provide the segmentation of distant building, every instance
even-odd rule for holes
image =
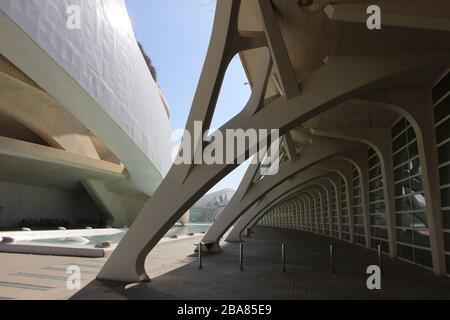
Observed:
[[[234,194],[235,190],[230,188],[208,194],[207,194],[198,201],[190,210],[190,223],[213,223],[222,210],[227,206]]]

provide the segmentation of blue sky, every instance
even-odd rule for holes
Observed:
[[[158,73],[158,83],[168,98],[172,113],[171,123],[174,130],[185,127],[208,47],[214,18],[215,0],[125,0],[137,39],[144,45],[146,51],[153,61]],[[229,66],[214,117],[212,127],[217,128],[240,111],[249,98],[250,91],[244,71],[240,63],[239,57],[235,57]],[[245,171],[245,166],[241,166],[212,189],[213,192],[228,187],[237,188],[240,181]]]

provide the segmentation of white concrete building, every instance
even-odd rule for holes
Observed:
[[[170,136],[169,109],[145,62],[134,35],[125,5],[123,0],[63,0],[53,1],[31,0],[24,1],[4,0],[0,2],[0,227],[14,226],[22,219],[39,224],[40,219],[62,221],[75,225],[107,223],[114,226],[130,225],[145,202],[155,191],[170,167]]]

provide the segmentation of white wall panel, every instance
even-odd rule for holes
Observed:
[[[70,94],[58,91],[46,79],[31,55],[26,55],[25,45],[14,44],[15,50],[10,49],[11,42],[5,42],[9,35],[0,31],[0,52],[13,62],[60,102],[107,145],[125,164],[136,180],[143,179],[140,174],[148,179],[158,179],[158,172],[149,172],[149,166],[142,163],[142,155],[137,155],[135,146],[122,146],[133,142],[160,174],[165,175],[170,166],[170,124],[156,85],[150,74],[138,47],[123,0],[0,0],[0,10],[13,22],[41,49],[80,86],[87,95],[92,98],[106,115],[96,116],[100,110],[92,110],[93,106],[82,103],[83,99],[69,99]],[[71,5],[78,5],[81,9],[81,30],[71,30],[66,27],[67,9]],[[150,193],[154,186],[142,181],[138,183],[144,192]],[[117,139],[116,123],[129,139]],[[53,77],[53,73],[46,76]],[[109,117],[112,121],[105,121]],[[3,21],[2,26],[7,22]]]

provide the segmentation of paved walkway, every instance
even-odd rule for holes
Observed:
[[[336,263],[336,274],[329,273],[329,239],[317,235],[286,230],[263,228],[257,228],[255,234],[245,242],[245,271],[239,271],[239,244],[228,244],[222,253],[204,257],[204,270],[197,269],[196,260],[153,279],[151,283],[135,285],[125,289],[123,284],[94,281],[74,296],[73,299],[186,299],[190,300],[201,299],[218,299],[222,300],[239,299],[429,299],[433,298],[450,299],[450,279],[446,277],[437,277],[431,272],[402,261],[385,257],[384,262],[385,273],[382,277],[382,290],[374,291],[367,290],[366,281],[368,276],[366,272],[367,266],[377,263],[377,256],[375,252],[341,241],[335,241]],[[281,242],[286,242],[287,272],[283,273],[281,269]]]
[[[68,299],[75,294],[78,290],[69,290],[66,284],[68,276],[67,271],[68,266],[74,265],[79,267],[81,271],[81,286],[83,287],[93,281],[107,259],[63,257],[16,254],[6,254],[0,253],[0,300],[21,299],[33,300],[36,299],[40,300],[44,299],[59,300]],[[194,252],[195,244],[202,238],[197,236],[187,239],[170,240],[165,239],[166,242],[159,243],[148,259],[152,261],[151,266],[147,269],[152,277],[156,277],[179,267],[192,261],[192,258],[186,257]]]

